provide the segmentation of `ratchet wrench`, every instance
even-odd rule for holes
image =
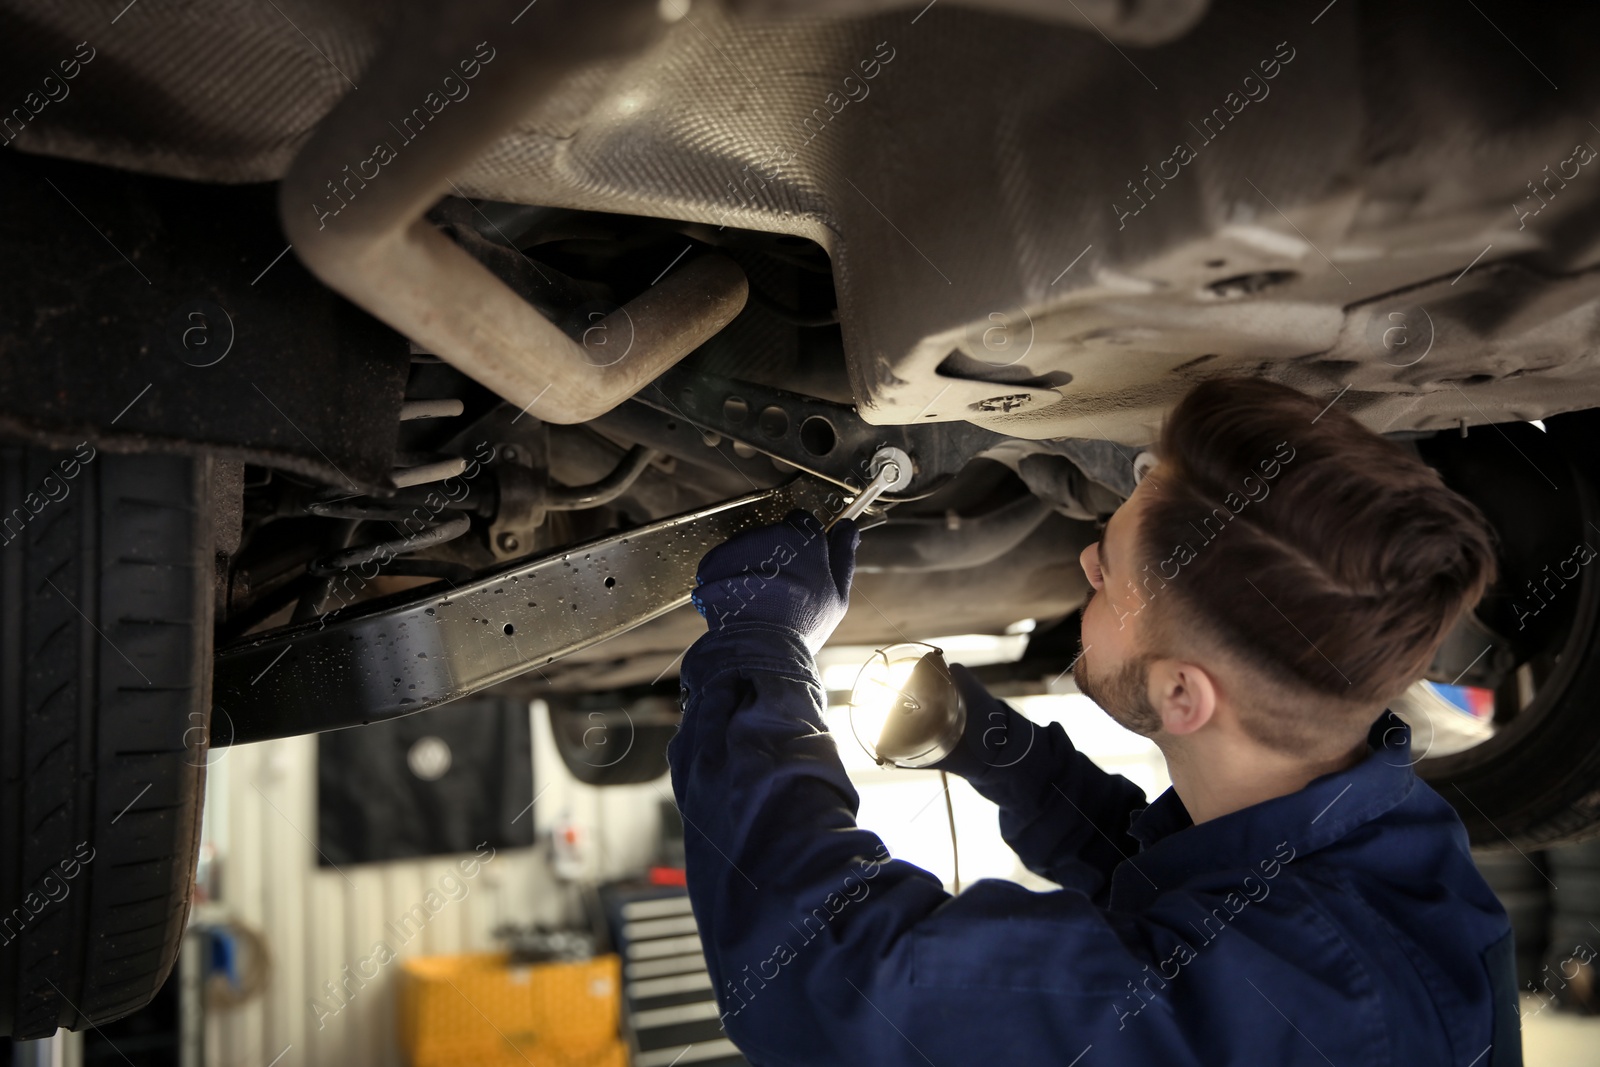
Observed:
[[[885,492],[903,489],[909,486],[914,476],[913,464],[909,456],[901,449],[891,446],[883,446],[875,452],[868,467],[874,474],[867,484],[828,525],[829,529],[841,519],[856,519]]]

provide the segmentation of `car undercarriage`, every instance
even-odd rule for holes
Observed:
[[[834,640],[855,646],[1032,628],[1027,655],[983,670],[999,692],[1039,692],[1071,667],[1087,584],[1077,558],[1132,488],[1166,410],[1197,381],[1264,376],[1325,400],[1419,454],[1491,518],[1501,539],[1501,580],[1440,651],[1428,680],[1493,693],[1493,737],[1419,762],[1481,844],[1525,847],[1600,833],[1600,731],[1587,707],[1599,693],[1600,581],[1586,565],[1599,542],[1600,279],[1599,76],[1584,51],[1600,13],[1570,5],[1555,29],[1518,28],[1510,5],[1338,3],[1295,10],[1243,2],[605,3],[527,6],[237,2],[199,14],[162,6],[4,5],[0,240],[10,253],[0,326],[0,434],[5,437],[4,559],[19,590],[45,532],[113,494],[106,463],[175,462],[166,506],[197,516],[183,577],[127,579],[173,611],[194,634],[180,655],[129,636],[127,664],[151,692],[184,689],[183,703],[147,711],[176,767],[215,746],[376,722],[497,685],[547,699],[569,747],[587,743],[572,716],[604,704],[649,742],[599,782],[646,781],[662,772],[679,659],[705,625],[687,606],[696,561],[714,543],[802,504],[838,508],[867,484],[882,448],[908,455],[911,477],[868,510],[851,608]],[[104,572],[86,563],[67,591],[86,624],[115,599]],[[19,1035],[66,1016],[41,1000],[9,1020]],[[189,824],[161,824],[180,867]],[[55,758],[15,727],[13,750]],[[191,780],[163,803],[196,803]]]

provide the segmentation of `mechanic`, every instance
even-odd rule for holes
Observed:
[[[999,807],[1002,835],[1030,869],[1062,887],[1046,893],[990,878],[952,898],[934,875],[888,855],[879,838],[855,825],[858,800],[822,719],[826,699],[813,658],[845,612],[859,531],[795,511],[784,523],[742,533],[704,556],[694,600],[710,626],[683,660],[683,723],[668,752],[686,833],[688,889],[728,1035],[756,1065],[1303,1064],[1494,1067],[1522,1063],[1509,920],[1472,863],[1465,830],[1449,804],[1416,776],[1408,727],[1385,707],[1422,674],[1443,637],[1494,578],[1493,538],[1481,515],[1412,454],[1308,396],[1269,381],[1233,379],[1197,385],[1168,416],[1149,471],[1079,560],[1094,590],[1082,611],[1082,650],[1073,669],[1079,688],[1118,722],[1156,742],[1174,785],[1149,805],[1136,785],[1096,768],[1057,725],[1038,727],[987,693],[964,667],[951,666],[968,710],[964,739],[937,767],[961,775]]]

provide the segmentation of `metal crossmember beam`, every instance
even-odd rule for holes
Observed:
[[[779,521],[794,508],[808,510],[826,524],[845,502],[845,495],[827,484],[804,475],[784,485],[520,563],[447,592],[365,603],[351,610],[256,636],[219,651],[215,661],[212,745],[216,747],[355,726],[407,715],[463,697],[598,643],[675,609],[689,600],[698,563],[707,550],[746,529]]]

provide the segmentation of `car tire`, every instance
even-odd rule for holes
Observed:
[[[1457,809],[1475,846],[1528,851],[1600,836],[1600,695],[1600,558],[1588,564],[1551,599],[1549,611],[1529,611],[1537,603],[1526,589],[1530,575],[1544,576],[1581,542],[1600,550],[1600,463],[1592,458],[1595,438],[1600,432],[1600,411],[1585,411],[1547,419],[1544,433],[1524,423],[1504,424],[1474,435],[1474,442],[1438,439],[1425,456],[1449,485],[1479,506],[1502,539],[1501,578],[1486,594],[1477,613],[1491,632],[1518,638],[1516,623],[1533,614],[1525,645],[1514,652],[1519,665],[1538,655],[1548,666],[1527,706],[1488,740],[1456,754],[1420,760],[1416,771]],[[1525,538],[1531,530],[1541,542],[1531,559]]]
[[[97,454],[87,442],[68,452],[6,446],[0,452],[0,673],[0,1033],[26,1040],[117,1019],[147,1004],[171,972],[185,926],[198,844],[210,704],[213,574],[207,460],[173,456]]]
[[[667,772],[666,747],[678,729],[679,711],[675,699],[662,695],[647,695],[628,700],[607,700],[602,696],[587,695],[579,698],[547,697],[552,732],[557,749],[566,767],[579,781],[596,786],[628,785],[653,781]]]

